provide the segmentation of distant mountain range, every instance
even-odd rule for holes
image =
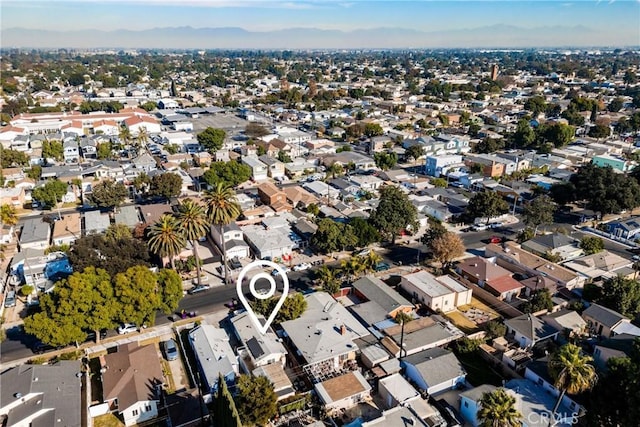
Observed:
[[[295,28],[259,32],[233,27],[211,28],[173,27],[135,31],[127,30],[104,31],[95,30],[61,31],[18,28],[5,28],[0,31],[0,43],[3,48],[17,47],[22,48],[147,48],[170,49],[327,49],[456,48],[497,48],[609,46],[638,45],[638,40],[632,37],[627,41],[619,34],[611,34],[582,26],[564,26],[525,28],[507,25],[495,25],[469,29],[438,31],[425,31],[397,28],[358,29],[351,31],[327,30],[312,28]]]

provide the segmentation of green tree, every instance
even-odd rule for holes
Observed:
[[[530,202],[525,204],[523,212],[524,222],[528,227],[534,227],[534,233],[537,234],[537,230],[539,226],[553,223],[553,214],[555,210],[555,205],[550,197],[546,195],[540,195]]]
[[[158,285],[158,292],[160,296],[159,306],[155,310],[160,310],[166,314],[170,314],[176,310],[183,295],[182,279],[178,273],[172,269],[162,269],[156,274]]]
[[[558,351],[553,353],[547,365],[549,373],[554,382],[554,388],[561,390],[553,410],[552,414],[555,415],[561,403],[565,393],[576,394],[582,393],[592,388],[597,383],[597,375],[594,367],[591,363],[593,358],[582,354],[581,348],[573,344],[569,343],[562,346]]]
[[[148,112],[155,110],[157,107],[156,103],[152,101],[148,101],[142,104],[141,103],[141,108]]]
[[[364,270],[364,263],[362,258],[358,256],[352,256],[347,259],[343,259],[340,264],[340,270],[346,275],[347,279],[351,282],[355,280]]]
[[[590,137],[599,139],[601,138],[605,138],[609,136],[611,132],[611,130],[608,126],[601,124],[597,124],[589,128],[588,134]]]
[[[0,223],[8,225],[15,225],[18,223],[18,219],[17,212],[14,206],[7,204],[2,204],[0,207]]]
[[[241,213],[241,209],[238,203],[235,191],[222,183],[218,183],[210,190],[205,191],[203,200],[205,204],[207,217],[211,224],[218,228],[219,235],[223,237],[223,228],[239,217]],[[221,237],[223,257],[224,275],[225,283],[228,283],[228,273],[226,247],[225,239]]]
[[[54,179],[45,183],[43,186],[35,188],[32,192],[32,198],[41,203],[48,208],[52,208],[62,201],[62,197],[67,193],[67,184],[56,179]]]
[[[165,173],[154,175],[151,180],[149,194],[152,196],[159,196],[168,200],[181,194],[182,188],[182,178],[176,173],[165,172]]]
[[[531,146],[534,144],[536,137],[535,133],[528,121],[525,119],[521,119],[517,125],[516,131],[514,135],[514,141],[517,146],[522,148],[526,148]]]
[[[406,229],[416,232],[418,228],[416,207],[412,204],[407,195],[398,188],[394,186],[385,186],[380,191],[380,199],[377,207],[370,217],[371,222],[380,232],[389,236],[391,241],[395,244],[395,239],[398,233]]]
[[[149,228],[149,249],[154,253],[160,256],[161,258],[168,257],[172,268],[175,270],[175,265],[174,258],[184,249],[186,241],[179,228],[176,218],[173,215],[163,214],[158,221]]]
[[[368,137],[378,136],[383,134],[384,132],[382,128],[379,124],[375,123],[366,123],[364,129],[364,134]]]
[[[415,144],[406,149],[405,154],[406,157],[413,159],[414,162],[424,155],[424,149],[422,145],[416,144]]]
[[[155,316],[156,312],[161,305],[161,300],[157,275],[148,268],[144,266],[134,266],[122,273],[117,274],[114,279],[114,292],[116,297],[120,304],[120,308],[117,317],[120,322],[127,322],[134,323],[139,326],[146,325],[153,325],[155,321]]]
[[[62,346],[74,342],[82,342],[86,339],[88,330],[96,331],[96,339],[99,340],[101,329],[108,329],[115,326],[115,318],[120,309],[119,303],[115,297],[110,276],[105,270],[88,267],[83,272],[77,271],[67,278],[57,282],[52,292],[43,294],[40,299],[40,311],[25,318],[25,331],[34,335],[43,342],[55,346]]]
[[[549,191],[549,194],[553,201],[558,204],[563,206],[575,200],[576,194],[576,189],[574,185],[570,182],[562,182],[560,183],[556,183],[552,185]]]
[[[394,318],[394,321],[399,324],[405,324],[410,322],[414,320],[414,318],[409,314],[399,310]]]
[[[378,231],[367,219],[356,217],[351,220],[349,224],[352,228],[354,233],[358,239],[357,246],[362,247],[366,247],[373,243],[379,242],[381,237]]]
[[[430,247],[433,241],[438,238],[447,233],[447,229],[442,224],[442,222],[437,219],[433,217],[428,217],[428,228],[425,233],[421,238],[421,242],[426,245]]]
[[[315,203],[312,203],[307,206],[306,211],[307,213],[316,217],[319,215],[320,211],[320,210],[319,206]]]
[[[77,239],[73,245],[69,254],[69,259],[74,271],[81,271],[88,267],[92,267],[104,269],[112,277],[119,273],[123,272],[133,266],[140,265],[148,267],[150,257],[147,245],[143,242],[134,238],[108,239],[105,236],[97,234],[91,234]]]
[[[42,171],[42,167],[39,165],[34,165],[30,168],[26,172],[27,177],[32,179],[37,182],[41,179]]]
[[[112,146],[111,142],[110,143],[109,141],[98,144],[97,151],[97,158],[101,160],[106,159],[110,159],[112,156]]]
[[[607,108],[610,112],[617,112],[621,110],[623,106],[623,99],[620,97],[615,97],[609,104]]]
[[[537,291],[533,294],[529,301],[525,302],[522,306],[522,311],[525,313],[534,313],[543,310],[551,311],[553,308],[553,303],[549,289],[544,288]]]
[[[447,188],[448,184],[446,179],[442,178],[430,178],[430,183],[436,187],[439,188]]]
[[[95,185],[89,198],[92,205],[104,208],[112,209],[117,207],[122,204],[129,194],[123,183],[119,183],[112,180],[104,180]]]
[[[104,236],[106,241],[120,242],[118,241],[132,239],[133,237],[132,233],[130,228],[124,224],[111,224],[107,229]]]
[[[220,149],[223,145],[226,134],[225,130],[208,127],[198,134],[197,137],[198,142],[210,152],[214,152]]]
[[[397,163],[398,158],[396,152],[378,152],[374,154],[374,160],[377,167],[383,170],[388,170],[394,167]]]
[[[307,308],[307,301],[301,293],[296,292],[287,296],[275,319],[278,323],[299,318],[304,312]],[[273,299],[275,303],[278,300]]]
[[[200,260],[197,248],[197,242],[209,232],[210,226],[204,207],[191,199],[186,199],[178,205],[177,221],[180,232],[183,234],[192,247],[196,263],[197,281],[197,285],[201,284]]]
[[[277,157],[280,162],[285,163],[291,163],[292,161],[292,160],[289,154],[282,150],[280,150]]]
[[[264,376],[241,375],[238,380],[237,385],[237,395],[235,399],[240,418],[245,426],[264,426],[268,424],[269,420],[277,414],[277,396],[274,390],[274,386],[268,378]]]
[[[534,117],[540,113],[544,113],[547,111],[548,107],[544,97],[540,96],[533,96],[528,98],[524,106],[525,109],[531,111]]]
[[[210,167],[203,175],[203,179],[211,186],[215,186],[219,183],[223,183],[229,186],[234,187],[249,180],[251,176],[251,168],[244,164],[234,160],[227,162],[213,162]]]
[[[270,130],[264,126],[260,124],[253,122],[249,122],[245,128],[245,135],[251,138],[259,138],[270,134]]]
[[[516,399],[501,388],[492,391],[484,393],[479,403],[480,408],[477,415],[480,427],[518,427],[522,426],[522,414],[516,408]]]
[[[476,218],[486,218],[486,222],[488,223],[490,219],[497,216],[508,212],[509,207],[506,201],[497,193],[490,191],[486,191],[475,194],[470,200],[465,212],[468,219],[472,220]]]
[[[376,266],[384,260],[378,253],[371,249],[365,256],[360,256],[362,265],[362,269],[365,274],[371,273],[375,271]]]
[[[68,77],[68,82],[70,86],[80,86],[85,84],[85,79],[83,73],[76,72],[71,74]]]
[[[45,159],[51,158],[60,161],[64,158],[64,152],[63,145],[60,141],[52,140],[50,141],[45,139],[42,143],[42,157]]]
[[[19,151],[10,149],[6,149],[0,146],[0,164],[2,168],[9,168],[19,166],[27,166],[29,163],[29,157],[26,153]]]
[[[216,391],[213,397],[212,408],[212,418],[215,425],[227,427],[242,427],[242,422],[236,408],[235,402],[228,389],[225,381],[221,374],[219,374]]]
[[[457,234],[451,232],[447,232],[431,241],[430,248],[433,253],[433,257],[444,266],[450,265],[453,260],[462,256],[466,250],[464,244],[461,239]]]
[[[593,301],[619,313],[625,316],[633,318],[640,314],[640,284],[638,281],[620,277],[606,279],[599,293]]]
[[[484,324],[484,328],[486,332],[489,339],[495,339],[493,338],[503,337],[506,333],[507,330],[504,324],[496,320],[492,320]]]
[[[340,281],[337,276],[337,270],[328,266],[325,264],[315,271],[315,282],[322,287],[322,290],[332,295],[337,293],[340,289]]]
[[[604,249],[604,242],[601,238],[594,236],[586,236],[581,239],[579,247],[584,251],[586,255],[591,255],[600,252]]]

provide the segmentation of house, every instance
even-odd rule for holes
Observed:
[[[437,410],[423,400],[414,400],[407,406],[399,406],[383,411],[380,417],[361,423],[361,427],[442,427],[448,425]]]
[[[607,231],[615,237],[630,240],[634,240],[640,232],[640,217],[631,217],[623,220],[613,221],[607,223]]]
[[[21,208],[25,205],[26,201],[25,196],[25,189],[21,187],[16,187],[12,188],[0,188],[0,204],[5,205],[5,204],[16,207]]]
[[[636,336],[640,336],[640,328],[632,325],[630,319],[615,311],[600,305],[593,303],[587,309],[583,311],[582,316],[587,323],[591,333],[596,334],[601,337],[610,338],[622,334],[630,334]]]
[[[98,210],[93,211],[89,211],[85,212],[84,217],[85,230],[84,231],[85,234],[92,234],[103,233],[109,228],[110,224],[110,218],[109,214],[103,213]]]
[[[405,403],[420,397],[420,393],[403,377],[398,373],[396,373],[381,379],[378,382],[378,392],[384,403],[384,406],[389,409],[400,405],[404,405]]]
[[[257,158],[268,167],[268,176],[273,179],[285,176],[285,164],[277,159],[266,155],[262,155]]]
[[[567,268],[576,272],[585,277],[586,281],[598,281],[604,279],[620,276],[633,278],[636,272],[632,269],[633,261],[615,254],[606,250],[597,253],[580,257],[563,264]]]
[[[455,165],[462,165],[462,156],[458,155],[428,155],[425,161],[425,174],[430,176],[437,177],[444,175],[446,176],[449,168]]]
[[[401,276],[400,286],[407,294],[412,295],[412,299],[423,304],[431,310],[435,312],[439,311],[446,312],[452,311],[456,308],[457,292],[436,279],[437,278],[426,271],[422,270],[413,273]],[[464,296],[459,300],[467,299]]]
[[[84,424],[81,421],[83,411],[82,398],[82,366],[80,361],[72,360],[61,360],[54,364],[23,364],[3,371],[0,375],[0,419],[3,419],[3,425],[12,426],[51,426],[56,425],[70,427],[80,427]]]
[[[387,351],[396,357],[400,357],[400,344],[402,343],[404,351],[402,355],[412,355],[430,349],[443,346],[464,336],[464,333],[457,328],[450,322],[438,315],[428,317],[423,317],[401,325],[389,320],[384,324],[378,326],[383,327],[383,332],[386,336],[382,338],[381,343]]]
[[[479,286],[486,289],[501,300],[509,301],[520,293],[525,286],[511,277],[511,272],[492,262],[488,259],[477,256],[475,257],[466,259],[460,262],[457,266],[457,271],[462,277]]]
[[[102,379],[104,402],[109,404],[109,409],[113,412],[117,412],[123,419],[126,426],[132,426],[154,418],[158,416],[158,408],[161,390],[164,380],[163,371],[156,348],[152,345],[140,346],[135,342],[124,345],[120,345],[117,352],[104,355],[101,359],[103,368]]]
[[[543,321],[562,333],[566,338],[580,336],[584,334],[587,330],[587,323],[576,311],[565,309],[542,316]]]
[[[481,407],[480,402],[485,393],[491,393],[497,389],[497,387],[489,384],[483,384],[460,393],[460,414],[465,421],[469,423],[473,427],[479,427],[479,422],[477,418],[477,414]]]
[[[63,143],[63,151],[64,159],[65,163],[78,163],[80,156],[80,150],[78,142],[74,139],[65,139]]]
[[[498,265],[512,272],[526,273],[528,275],[541,275],[550,278],[555,281],[557,286],[561,287],[565,287],[570,290],[582,287],[585,281],[584,276],[578,274],[568,269],[522,249],[516,242],[508,241],[501,244],[490,244],[485,247],[485,257],[495,257]]]
[[[375,168],[375,162],[373,158],[353,151],[345,151],[325,157],[322,162],[325,167],[329,167],[335,163],[337,163],[345,167],[350,163],[354,164],[356,170],[369,170]]]
[[[410,313],[413,311],[414,306],[398,293],[381,280],[373,276],[365,276],[352,283],[353,292],[358,299],[377,304],[389,318],[394,318],[399,312]]]
[[[148,173],[152,171],[157,169],[157,161],[148,153],[145,152],[133,159],[132,162],[135,168],[141,172]]]
[[[625,334],[620,334],[608,339],[596,343],[593,354],[594,362],[599,369],[606,369],[607,362],[610,358],[617,357],[627,357],[631,355],[633,350],[634,344],[638,337],[633,335]]]
[[[521,244],[522,249],[523,249],[540,256],[545,256],[548,252],[557,255],[563,260],[570,260],[583,255],[583,251],[579,247],[575,239],[560,233],[553,233],[536,236],[532,239],[526,241]]]
[[[229,338],[224,330],[207,324],[202,324],[189,332],[189,341],[195,354],[202,383],[202,389],[208,394],[204,401],[209,401],[212,394],[216,393],[218,379],[220,374],[229,385],[234,384],[236,376],[239,372],[239,368],[238,361],[231,347]]]
[[[147,225],[151,225],[155,223],[160,220],[161,216],[165,214],[172,214],[173,212],[170,205],[165,203],[155,203],[157,204],[140,205],[139,207],[143,220]]]
[[[266,228],[262,225],[249,225],[243,227],[244,238],[258,259],[263,259],[268,256],[275,258],[280,258],[291,253],[298,245],[295,234],[291,231],[290,227],[286,226],[273,228]]]
[[[70,245],[81,237],[81,213],[66,213],[62,218],[54,223],[53,230],[52,245]]]
[[[15,226],[9,224],[3,223],[5,224],[0,224],[0,245],[7,245],[13,243],[15,236]]]
[[[128,118],[124,121],[125,126],[129,129],[131,136],[136,137],[142,131],[147,133],[145,134],[159,134],[161,131],[161,124],[151,117],[141,115]]]
[[[320,373],[325,369],[331,369],[336,372],[342,369],[347,361],[354,360],[358,349],[354,341],[369,334],[368,330],[348,312],[346,308],[339,303],[330,295],[324,292],[315,292],[303,296],[307,302],[307,309],[299,318],[281,323],[286,341],[297,350],[299,356],[308,373],[313,376]]]
[[[258,195],[261,201],[265,204],[270,206],[277,212],[289,211],[293,208],[287,201],[287,197],[285,192],[281,190],[277,187],[271,182],[262,182],[258,187]]]
[[[318,204],[318,198],[313,195],[309,192],[303,188],[299,186],[294,186],[292,187],[287,187],[283,189],[286,195],[287,200],[293,207],[298,208],[306,209],[310,204]]]
[[[259,332],[248,313],[244,312],[230,318],[234,333],[239,342],[237,350],[240,366],[245,373],[252,373],[256,368],[272,364],[278,364],[282,369],[285,365],[287,352],[280,340],[270,328],[265,335]],[[259,316],[259,320],[264,321]]]
[[[234,222],[223,226],[222,233],[224,237],[225,247],[227,259],[238,258],[248,258],[250,255],[250,249],[244,240],[244,234],[241,228]],[[223,239],[220,233],[220,228],[216,226],[211,226],[211,236],[214,242],[222,253],[222,241]]]
[[[262,162],[256,157],[250,156],[242,156],[242,162],[251,168],[252,173],[251,178],[254,182],[263,181],[268,179],[268,166]]]
[[[123,224],[130,228],[136,227],[141,221],[139,212],[136,206],[129,205],[127,206],[123,206],[118,208],[115,214],[115,224]]]
[[[507,329],[506,337],[518,343],[521,348],[529,348],[533,347],[537,344],[547,340],[555,340],[560,332],[549,324],[543,321],[539,318],[530,314],[524,314],[514,318],[505,320],[504,323]]]
[[[455,388],[459,385],[464,384],[466,376],[466,372],[464,368],[453,352],[448,351],[441,348],[433,348],[402,358],[401,364],[405,370],[406,377],[414,383],[420,389],[431,395]]]
[[[19,241],[19,246],[21,251],[28,249],[45,249],[49,246],[51,237],[51,227],[49,223],[43,221],[39,216],[38,218],[30,218],[24,221]]]
[[[360,403],[371,399],[371,387],[367,381],[358,370],[351,371],[316,384],[314,387],[317,395],[324,406],[325,412],[330,416],[334,416],[342,411],[353,407]]]
[[[169,98],[163,98],[159,100],[158,100],[157,104],[159,109],[178,109],[180,106],[177,101],[174,100]]]

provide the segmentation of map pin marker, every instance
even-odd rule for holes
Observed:
[[[273,262],[265,260],[257,260],[244,267],[239,274],[236,287],[238,297],[246,310],[250,318],[260,333],[265,335],[270,325],[275,318],[279,310],[283,305],[288,293],[289,287],[289,281],[285,270],[279,265]],[[264,267],[269,267],[278,271],[283,283],[282,293],[272,312],[267,319],[264,325],[262,325],[253,309],[245,297],[242,289],[242,285],[245,275],[254,268],[262,270],[251,278],[249,285],[249,289],[252,296],[258,299],[263,300],[270,298],[276,294],[277,286],[275,279],[270,274],[263,271]],[[255,287],[257,281],[264,279],[270,284],[269,290],[266,294],[258,293]]]

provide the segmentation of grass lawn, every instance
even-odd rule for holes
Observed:
[[[123,427],[125,424],[121,421],[114,415],[109,413],[109,414],[102,415],[94,418],[93,423],[94,427]]]
[[[503,377],[496,372],[485,359],[484,359],[476,352],[463,354],[456,352],[456,355],[464,367],[467,373],[466,380],[474,386],[479,386],[483,384],[491,384],[495,386],[501,386],[502,384]]]

